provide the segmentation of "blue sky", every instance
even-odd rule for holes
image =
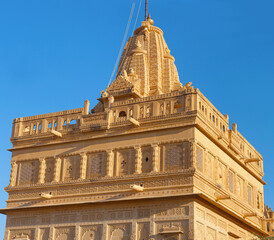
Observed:
[[[85,99],[89,99],[94,106],[101,91],[106,88],[118,54],[133,0],[82,0],[78,1],[66,0],[10,0],[0,2],[0,93],[1,115],[0,154],[0,208],[4,208],[7,195],[3,188],[9,184],[11,154],[6,149],[11,148],[10,138],[13,118],[34,115],[82,107]],[[185,83],[191,81],[223,114],[228,113],[231,123],[236,122],[241,133],[264,157],[265,180],[268,184],[265,188],[265,202],[274,208],[274,179],[273,168],[274,130],[273,126],[274,110],[273,90],[274,84],[274,0],[149,0],[149,10],[156,25],[162,29],[171,53],[175,58],[181,82]],[[5,217],[0,215],[0,239],[3,238]],[[143,7],[138,19],[137,26],[142,22],[144,14]],[[136,7],[130,33],[134,24],[139,0],[136,0]]]

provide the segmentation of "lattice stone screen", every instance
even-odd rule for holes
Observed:
[[[201,171],[203,171],[203,166],[204,162],[203,164],[204,161],[203,156],[203,152],[202,148],[198,147],[197,146],[196,155],[197,169]]]
[[[71,156],[64,158],[63,179],[65,181],[75,180],[79,178],[80,174],[80,163],[81,159],[80,155],[74,155],[76,156]]]
[[[21,162],[20,165],[20,170],[19,181],[19,185],[29,184],[33,184],[37,183],[38,179],[39,165],[39,161],[37,160],[33,160],[35,161]]]
[[[152,155],[153,151],[152,147],[143,147],[142,150],[142,173],[147,173],[152,171]]]
[[[169,144],[164,146],[164,170],[166,171],[182,169],[183,167],[183,144],[181,143],[179,144]]]
[[[46,159],[46,163],[45,178],[45,182],[48,183],[53,181],[54,173],[54,162],[55,164],[54,160],[55,162],[54,158],[48,158],[50,159]]]
[[[91,178],[104,176],[105,175],[106,161],[106,154],[104,153],[95,153],[93,154],[88,154],[88,158],[87,173],[87,178]]]

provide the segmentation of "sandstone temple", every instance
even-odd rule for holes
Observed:
[[[115,80],[102,92],[97,105],[91,110],[88,99],[81,108],[28,117],[14,118],[11,141],[13,145],[11,163],[12,167],[9,187],[5,188],[9,195],[6,208],[0,210],[7,217],[4,240],[189,240],[232,240],[236,239],[249,240],[268,236],[273,230],[274,215],[270,208],[265,208],[264,202],[263,159],[259,152],[240,134],[235,123],[229,129],[229,116],[223,114],[191,83],[181,84],[172,55],[164,39],[162,30],[154,25],[154,21],[149,16],[129,39],[122,55]]]

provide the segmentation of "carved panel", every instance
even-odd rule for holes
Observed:
[[[55,239],[58,240],[74,240],[75,234],[75,228],[73,227],[64,227],[62,228],[56,228],[55,231]]]
[[[131,238],[131,224],[126,224],[126,223],[124,224],[117,224],[109,225],[109,239],[112,240],[130,240]]]
[[[207,240],[216,240],[216,231],[214,229],[207,227]]]
[[[41,229],[40,230],[39,238],[40,236],[39,240],[48,240],[49,238],[49,230],[51,229],[47,228],[43,228]]]
[[[51,222],[51,220],[50,215],[43,215],[45,216],[41,216],[41,224],[50,224]]]
[[[222,187],[225,183],[225,165],[219,161],[218,162],[218,170],[217,183],[219,183]]]
[[[79,178],[80,176],[80,163],[81,159],[80,155],[74,155],[76,156],[71,156],[64,158],[63,166],[63,180],[66,181],[75,180]]]
[[[236,186],[236,193],[238,196],[243,197],[244,194],[242,193],[244,192],[243,187],[244,189],[243,184],[243,179],[238,176],[237,175]]]
[[[202,148],[197,146],[196,151],[196,157],[197,169],[201,171],[203,171],[204,167],[204,163],[203,150]]]
[[[137,209],[137,217],[140,218],[149,218],[150,216],[150,209]]]
[[[213,169],[214,157],[209,153],[208,152],[207,167],[207,173],[210,178],[213,179],[213,171],[214,167]]]
[[[59,224],[62,223],[71,223],[76,222],[77,218],[76,214],[58,214],[56,215],[55,216],[55,222]]]
[[[46,159],[46,163],[45,176],[45,182],[48,183],[53,181],[54,173],[54,167],[55,159],[53,158],[49,158],[51,159]]]
[[[21,162],[20,164],[19,183],[20,185],[29,184],[33,184],[37,183],[38,179],[39,167],[39,162],[38,160],[34,160],[34,161]]]
[[[25,226],[34,225],[38,222],[37,221],[36,217],[19,216],[17,217],[9,217],[8,220],[7,225],[10,226]]]
[[[227,227],[226,223],[224,221],[220,220],[218,222],[218,226],[224,230],[226,231]]]
[[[165,240],[186,240],[188,239],[189,231],[189,225],[188,220],[184,220],[186,221],[173,221],[157,222],[156,225],[156,229],[157,233],[160,238],[158,239]],[[173,234],[170,234],[170,232],[173,232]]]
[[[207,214],[207,220],[211,223],[215,225],[217,225],[217,221],[216,217],[210,214]]]
[[[81,240],[100,240],[102,236],[102,225],[92,225],[90,226],[82,226],[81,229]]]
[[[152,167],[153,149],[150,147],[143,147],[142,150],[142,173],[147,173],[152,171],[153,170]]]
[[[87,154],[88,159],[87,172],[87,178],[94,178],[103,176],[107,173],[105,173],[106,165],[106,154],[102,152],[100,153]]]
[[[100,212],[83,212],[79,215],[81,215],[81,221],[85,222],[100,221],[104,219],[104,214]]]
[[[17,230],[11,230],[10,233],[10,239],[14,240],[18,239],[19,240],[23,239],[30,240],[34,239],[34,235],[35,231],[34,229],[19,229]]]
[[[112,220],[116,220],[117,218],[117,220],[126,219],[130,219],[132,216],[132,212],[130,211],[110,211],[108,214],[108,218]]]
[[[172,216],[178,216],[185,215],[185,216],[189,215],[189,207],[187,206],[183,207],[176,207],[178,208],[170,207],[161,207],[160,209],[156,209],[155,213],[157,217]]]
[[[199,240],[197,239],[204,239],[205,235],[204,230],[204,224],[197,222],[196,221],[195,239]]]
[[[130,174],[134,173],[135,163],[135,153],[134,149],[124,149],[126,150],[121,150],[116,152],[116,174],[117,176],[121,176]]]
[[[227,239],[225,234],[219,232],[218,235],[218,240],[226,240]]]
[[[205,211],[199,208],[196,209],[197,215],[197,216],[203,219],[205,219]]]
[[[146,223],[138,223],[137,226],[137,240],[148,240],[150,235],[150,223],[148,222],[144,222]]]
[[[179,144],[171,144],[165,145],[163,146],[164,158],[164,169],[165,171],[169,171],[181,169],[183,168],[183,160],[184,162],[183,155],[183,144],[181,143],[177,143]]]

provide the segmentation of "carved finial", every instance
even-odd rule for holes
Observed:
[[[192,84],[192,82],[189,82],[185,84],[186,85],[182,87],[182,90],[193,90],[193,86],[191,86]]]
[[[102,90],[101,93],[101,97],[104,98],[108,97],[109,95],[106,91]]]
[[[147,20],[147,22],[148,20],[150,24],[153,25],[154,23],[154,21],[151,17],[149,13]]]
[[[185,83],[187,84],[185,85],[187,89],[191,88],[192,82],[187,82],[189,83]],[[193,88],[193,87],[192,86],[192,88]]]

